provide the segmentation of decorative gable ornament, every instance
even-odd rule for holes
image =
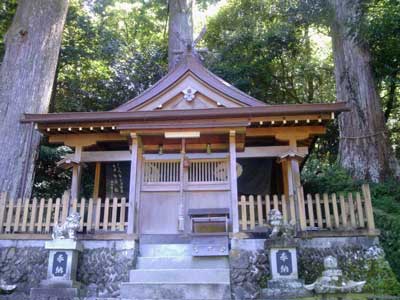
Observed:
[[[182,91],[184,95],[184,99],[189,102],[191,102],[195,97],[196,92],[198,91],[190,87],[188,87]]]

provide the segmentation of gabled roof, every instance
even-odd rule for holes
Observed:
[[[206,69],[194,54],[186,54],[181,60],[177,67],[170,72],[151,87],[135,98],[114,109],[113,111],[120,112],[126,112],[134,110],[146,103],[151,101],[176,84],[178,81],[189,73],[202,82],[203,84],[230,99],[241,104],[245,107],[254,107],[267,106],[267,104],[252,97],[241,91]]]

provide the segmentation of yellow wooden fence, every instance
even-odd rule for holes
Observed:
[[[375,227],[369,185],[362,185],[362,192],[342,194],[317,194],[313,195],[309,194],[304,195],[302,187],[299,187],[296,197],[292,196],[289,197],[273,195],[274,196],[267,195],[263,196],[259,195],[241,196],[239,202],[239,215],[241,230],[254,230],[258,227],[264,227],[268,225],[268,214],[271,209],[280,209],[285,223],[298,220],[301,231],[320,230],[345,230],[366,229],[371,232],[375,232]],[[296,210],[295,201],[299,202]],[[294,217],[298,209],[298,217]]]
[[[68,195],[62,198],[52,199],[18,199],[16,200],[7,198],[6,193],[2,193],[0,200],[0,233],[4,234],[17,233],[51,233],[55,225],[63,223],[68,215],[68,205],[69,207]],[[108,232],[125,232],[127,225],[128,205],[125,198],[87,199],[83,198],[79,200],[76,199],[70,202],[70,212],[78,212],[81,216],[79,232],[83,233]]]

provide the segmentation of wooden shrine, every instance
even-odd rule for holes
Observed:
[[[193,228],[190,214],[198,210],[227,210],[229,217],[228,231],[234,234],[249,226],[240,220],[244,217],[239,199],[253,195],[271,195],[270,204],[274,204],[276,194],[276,202],[288,219],[299,220],[294,207],[300,187],[300,168],[316,138],[325,133],[327,124],[341,112],[347,109],[344,103],[317,104],[269,105],[242,92],[207,70],[194,54],[190,53],[183,56],[179,64],[163,78],[142,94],[111,111],[101,112],[26,114],[22,119],[22,123],[34,123],[37,129],[53,143],[71,147],[75,152],[59,163],[63,166],[73,168],[70,195],[72,200],[80,198],[80,176],[86,170],[82,165],[93,165],[95,169],[93,198],[123,198],[126,208],[121,224],[128,234],[189,234]],[[251,213],[261,221],[260,226],[266,223],[267,213],[259,210]],[[107,205],[111,208],[115,203],[110,199]],[[115,207],[122,207],[122,202],[118,201]],[[123,209],[114,215],[120,217]],[[264,207],[267,200],[262,199]]]

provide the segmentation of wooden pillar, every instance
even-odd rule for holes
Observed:
[[[136,207],[136,196],[137,182],[138,156],[138,139],[136,133],[131,133],[131,161],[130,176],[129,199],[128,223],[127,233],[132,235],[135,231]]]
[[[280,161],[281,165],[282,173],[283,189],[285,196],[288,197],[289,195],[289,182],[288,169],[288,165],[287,160],[278,160],[278,164]]]
[[[297,189],[297,188],[301,186],[300,173],[299,161],[298,160],[296,157],[291,157],[290,160],[290,164],[292,179],[292,186],[293,186],[296,191]]]
[[[295,204],[297,231],[302,231],[306,230],[306,218],[305,211],[304,196],[301,184],[300,175],[300,170],[298,157],[294,156],[292,157],[288,157],[288,164],[290,168],[291,187],[291,191],[296,199]]]
[[[178,231],[184,231],[185,229],[185,213],[184,215],[185,207],[184,209],[185,201],[184,189],[185,171],[184,164],[185,160],[186,148],[185,150],[186,144],[184,137],[182,140],[181,152],[180,167],[180,196],[178,206]]]
[[[82,152],[82,146],[76,146],[75,148],[75,152],[74,157],[75,155],[75,161],[79,163],[77,164],[73,164],[72,172],[71,193],[71,199],[78,199],[79,195],[81,176],[81,168],[80,164]]]
[[[239,233],[239,224],[238,201],[238,196],[237,181],[236,158],[236,131],[230,131],[229,136],[229,148],[230,170],[231,192],[231,209],[232,229],[233,233]]]
[[[95,169],[94,187],[93,190],[93,199],[97,199],[99,196],[100,181],[101,169],[101,162],[96,162]]]

